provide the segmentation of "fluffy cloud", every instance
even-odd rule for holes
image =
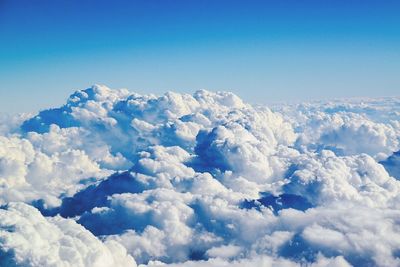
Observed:
[[[84,186],[79,183],[88,178],[98,178],[106,176],[109,172],[100,169],[97,163],[92,161],[83,150],[76,150],[68,148],[61,152],[47,153],[43,153],[40,148],[34,147],[30,140],[13,137],[8,138],[0,136],[0,190],[2,193],[0,197],[0,203],[5,204],[10,201],[24,201],[28,202],[37,199],[44,199],[49,206],[56,206],[60,204],[60,194],[72,194]]]
[[[104,243],[91,234],[91,233],[71,219],[64,219],[58,216],[47,218],[43,217],[38,210],[24,203],[15,203],[11,202],[0,210],[0,237],[2,250],[0,260],[0,265],[5,266],[103,266],[136,266],[134,259],[130,256],[126,254],[126,250],[120,244],[110,241]]]
[[[378,159],[383,159],[387,157],[392,153],[399,150],[399,144],[400,125],[398,120],[400,113],[399,98],[385,98],[383,99],[373,99],[324,102],[319,102],[275,107],[274,110],[280,112],[285,118],[291,122],[296,131],[300,136],[297,141],[298,148],[305,146],[314,149],[322,149],[327,148],[334,151],[338,154],[345,155],[351,155],[365,153],[370,155]]]
[[[268,107],[253,107],[231,93],[199,91],[192,95],[169,92],[162,96],[133,94],[126,90],[112,90],[104,86],[94,86],[86,90],[75,92],[62,107],[41,111],[37,116],[20,115],[14,119],[0,119],[5,125],[0,127],[0,200],[4,208],[0,211],[1,227],[0,247],[4,264],[42,266],[135,266],[135,261],[141,266],[380,266],[400,266],[399,252],[400,192],[398,152],[400,148],[400,100],[395,98],[340,101]]]

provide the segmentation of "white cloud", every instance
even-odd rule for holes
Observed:
[[[398,266],[399,262],[400,183],[398,153],[392,154],[400,149],[400,100],[395,98],[324,102],[275,106],[272,111],[265,107],[253,107],[231,93],[199,91],[192,95],[169,92],[162,96],[133,94],[126,90],[112,90],[104,86],[94,86],[86,90],[74,93],[63,107],[44,111],[28,120],[27,115],[0,119],[0,201],[5,207],[0,211],[1,257],[6,263],[33,266],[134,266],[133,257],[142,266],[298,266],[303,263],[312,266]],[[47,218],[30,205],[36,206]]]
[[[91,266],[95,267],[124,266],[136,266],[134,259],[126,253],[126,250],[118,243],[109,241],[104,243],[98,239],[85,229],[73,220],[59,217],[46,218],[42,216],[38,210],[26,204],[20,203],[9,203],[6,207],[0,210],[0,242],[3,254],[0,260],[0,264],[14,264],[24,266]]]

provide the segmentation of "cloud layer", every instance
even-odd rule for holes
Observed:
[[[394,98],[322,102],[266,107],[250,106],[232,93],[197,91],[193,95],[168,93],[162,96],[134,94],[126,90],[112,90],[104,86],[94,87],[73,93],[63,107],[42,111],[34,116],[0,116],[0,235],[1,263],[14,266],[137,266],[222,266],[297,266],[306,264],[314,266],[400,266],[400,211],[400,159],[400,99]]]

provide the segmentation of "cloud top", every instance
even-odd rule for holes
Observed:
[[[168,92],[162,96],[134,94],[126,90],[114,90],[97,85],[72,94],[64,106],[43,111],[32,117],[21,116],[10,119],[0,118],[4,125],[0,127],[0,227],[1,263],[14,266],[137,266],[234,266],[296,266],[307,264],[311,266],[400,266],[398,249],[400,237],[397,230],[400,220],[399,205],[400,185],[398,152],[400,148],[400,99],[394,98],[322,102],[274,106],[270,108],[248,105],[233,93],[223,92],[196,91],[193,95]]]

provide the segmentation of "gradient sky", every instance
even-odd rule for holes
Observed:
[[[245,1],[227,0],[152,0],[132,1],[72,0],[24,1],[0,0],[0,112],[32,112],[48,107],[59,105],[75,90],[86,88],[95,83],[104,84],[112,88],[124,87],[140,93],[162,93],[166,91],[191,92],[203,88],[211,90],[230,90],[250,103],[267,103],[279,101],[297,101],[343,97],[400,95],[400,1],[306,0]]]

